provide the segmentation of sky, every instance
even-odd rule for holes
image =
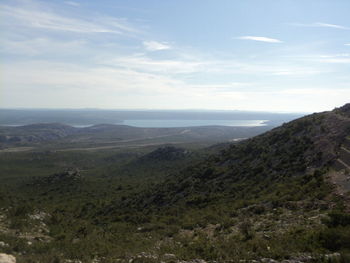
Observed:
[[[33,0],[0,0],[0,108],[90,108],[113,109],[195,109],[218,110],[249,110],[283,112],[314,112],[334,109],[350,101],[350,1],[346,0],[178,0],[134,0],[130,1],[112,0],[41,1]]]

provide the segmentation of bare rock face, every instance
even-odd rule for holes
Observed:
[[[0,263],[16,263],[16,259],[13,255],[2,253],[0,253]]]

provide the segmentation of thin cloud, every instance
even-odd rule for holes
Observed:
[[[166,50],[171,49],[171,46],[164,42],[150,41],[144,41],[143,44],[145,48],[149,51],[153,51]]]
[[[331,63],[329,64],[349,64],[350,62],[350,53],[343,53],[339,54],[330,54],[318,55],[302,57],[301,56],[300,60],[310,62]]]
[[[259,62],[250,62],[250,63],[239,60],[216,59],[212,58],[202,58],[200,57],[188,59],[164,59],[154,58],[144,55],[135,54],[135,55],[121,57],[96,59],[95,63],[101,65],[107,65],[116,68],[123,68],[141,72],[145,72],[169,76],[181,74],[191,74],[195,73],[204,74],[223,75],[227,74],[231,75],[235,74],[244,75],[254,74],[252,75],[276,76],[280,75],[289,76],[307,76],[320,74],[326,72],[315,67],[302,66],[298,64],[285,63]]]
[[[78,65],[62,62],[50,62],[42,60],[32,60],[30,61],[9,63],[5,71],[6,74],[5,83],[11,83],[16,87],[20,88],[24,85],[37,89],[44,86],[46,90],[60,86],[63,90],[79,89],[77,91],[81,92],[81,89],[97,92],[102,90],[109,91],[129,92],[132,91],[145,93],[150,92],[167,92],[171,91],[173,86],[183,85],[182,82],[167,76],[162,76],[150,73],[141,72],[128,69],[114,68],[101,66],[91,67],[88,65]],[[14,78],[16,74],[21,77]],[[44,78],[40,77],[43,75],[47,76]]]
[[[315,23],[315,26],[324,27],[334,28],[339,29],[346,29],[346,30],[350,29],[350,28],[343,26],[334,24],[322,23]]]
[[[350,43],[345,43],[347,44],[343,44],[346,46],[350,46]]]
[[[162,60],[154,59],[147,57],[134,55],[136,56],[132,56],[120,57],[107,61],[102,60],[99,64],[109,65],[113,67],[121,67],[130,69],[141,72],[151,72],[161,74],[170,74],[168,75],[177,74],[188,74],[198,72],[204,72],[207,65],[205,61],[198,61],[190,60],[192,61],[178,60]]]
[[[45,55],[49,55],[61,53],[62,54],[69,54],[73,55],[77,52],[81,53],[86,46],[86,41],[77,39],[78,40],[64,41],[55,39],[55,40],[47,38],[32,38],[34,39],[18,40],[4,40],[0,48],[0,52],[3,52],[9,54],[14,54],[19,55],[23,57],[27,57]]]
[[[317,22],[308,24],[300,23],[292,23],[289,25],[304,27],[317,27],[330,28],[346,30],[350,30],[350,28],[342,25],[334,24],[320,22]]]
[[[50,30],[71,32],[80,33],[106,33],[127,34],[136,32],[138,31],[121,19],[106,16],[100,17],[81,19],[73,18],[61,15],[43,6],[37,6],[30,8],[25,8],[8,5],[0,5],[0,16],[4,18],[3,21],[7,21],[8,26],[22,26]]]
[[[238,37],[238,39],[245,40],[250,40],[263,42],[272,43],[282,43],[283,41],[276,39],[267,37],[257,36],[240,36],[242,37]]]

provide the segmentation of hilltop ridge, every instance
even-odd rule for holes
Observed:
[[[329,112],[317,113],[292,121],[265,133],[237,144],[233,144],[220,152],[211,156],[199,164],[186,168],[174,177],[170,177],[165,185],[156,187],[158,191],[149,193],[150,199],[142,198],[143,202],[151,200],[146,206],[154,202],[161,205],[168,205],[178,202],[187,202],[196,196],[197,202],[209,203],[220,196],[220,199],[233,199],[236,194],[232,194],[239,184],[244,185],[245,189],[240,189],[245,191],[259,184],[264,185],[273,192],[274,184],[288,180],[292,178],[306,177],[311,180],[321,174],[325,175],[317,179],[322,180],[330,170],[336,169],[338,160],[345,164],[349,161],[346,145],[350,131],[349,104],[340,108]],[[342,188],[345,181],[336,181],[338,187]],[[343,167],[346,171],[348,167]]]

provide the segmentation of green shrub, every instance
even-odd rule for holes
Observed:
[[[350,214],[341,212],[339,211],[334,211],[328,214],[330,219],[324,221],[325,224],[329,227],[346,226],[350,226]]]
[[[319,237],[319,241],[320,243],[323,247],[332,251],[338,251],[342,249],[349,249],[350,247],[350,227],[345,227],[339,226],[335,228],[328,228],[320,232]]]

